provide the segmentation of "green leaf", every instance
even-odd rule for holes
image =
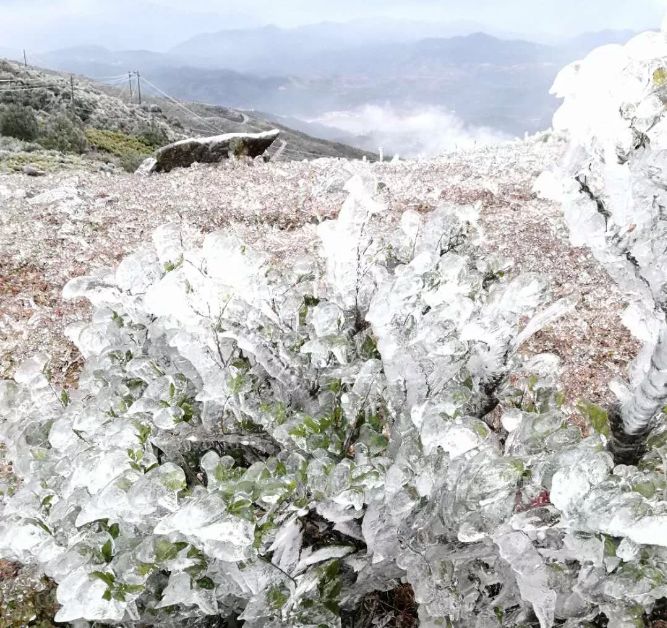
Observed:
[[[136,568],[137,573],[141,576],[144,577],[151,573],[152,571],[156,569],[157,565],[153,563],[139,563]]]
[[[578,410],[588,419],[595,431],[599,434],[606,436],[610,436],[610,430],[608,414],[606,410],[595,404],[585,401],[579,401],[577,405]]]
[[[289,435],[302,438],[307,436],[307,431],[304,425],[299,425],[289,431]]]
[[[269,588],[266,595],[268,604],[275,610],[280,610],[285,604],[289,598],[289,593],[283,588],[278,586],[274,586]]]
[[[161,483],[169,490],[178,491],[185,489],[187,485],[185,479],[184,472],[179,468],[163,475],[160,479]]]
[[[117,326],[121,328],[124,326],[124,322],[122,316],[120,316],[116,311],[112,311],[112,320]]]
[[[102,555],[106,563],[110,563],[113,558],[113,544],[111,538],[102,546],[101,551]]]
[[[230,393],[233,394],[239,394],[243,388],[245,381],[245,376],[240,373],[231,378],[229,383]]]
[[[70,402],[70,398],[68,393],[67,390],[63,389],[60,396],[60,400],[61,402],[64,407],[68,406]]]
[[[113,587],[115,580],[115,575],[110,572],[94,571],[91,573],[91,577],[96,578],[104,582],[109,587]]]
[[[303,421],[304,425],[313,433],[318,433],[321,431],[321,427],[319,423],[314,419],[312,417],[306,416]]]
[[[41,500],[41,505],[47,512],[48,513],[51,507],[54,495],[48,495]]]
[[[560,408],[565,404],[566,398],[565,394],[561,391],[560,391],[555,394],[555,395],[554,399],[557,407]]]
[[[184,542],[180,542],[172,543],[165,539],[157,539],[155,542],[154,548],[156,559],[161,562],[172,560],[176,558],[179,552],[189,545]]]
[[[212,590],[215,588],[215,584],[211,578],[207,577],[204,577],[197,580],[196,583],[198,587],[204,589],[208,590]]]
[[[368,334],[365,339],[360,349],[361,357],[368,359],[381,359],[381,355],[377,347],[377,341],[372,335]]]
[[[137,423],[135,426],[137,430],[137,435],[142,446],[145,446],[150,436],[152,431],[150,426],[145,424]]]
[[[205,560],[205,556],[203,552],[197,548],[193,546],[190,546],[190,548],[187,553],[187,557],[190,558],[194,558],[200,560]]]
[[[172,272],[173,271],[180,267],[183,263],[183,256],[181,255],[175,262],[171,261],[164,263],[164,269],[166,273]]]
[[[662,67],[655,70],[653,74],[653,82],[659,87],[663,86],[667,81],[667,69]]]
[[[46,532],[50,535],[53,536],[53,534],[46,524],[42,521],[36,518],[26,518],[25,521],[34,525],[35,525]]]

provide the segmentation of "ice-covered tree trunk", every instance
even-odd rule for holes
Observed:
[[[652,420],[664,407],[667,400],[667,326],[663,326],[651,358],[651,362],[647,373],[628,401],[622,408],[622,416],[624,428],[627,434],[635,436],[644,433]]]

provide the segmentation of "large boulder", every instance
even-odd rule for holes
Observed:
[[[217,163],[231,157],[240,157],[245,156],[253,158],[263,154],[279,135],[278,129],[266,132],[254,134],[234,133],[202,138],[194,138],[178,141],[158,149],[155,155],[155,163],[152,167],[152,172],[168,172],[177,167],[190,167],[194,162],[205,163]]]

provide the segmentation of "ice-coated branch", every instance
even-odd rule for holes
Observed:
[[[666,171],[662,157],[667,140],[667,33],[640,34],[624,46],[607,46],[594,51],[585,59],[564,69],[557,78],[552,91],[565,100],[553,119],[555,128],[566,133],[570,141],[570,150],[557,176],[562,183],[560,193],[549,194],[562,202],[573,245],[587,245],[631,301],[624,319],[630,330],[645,344],[632,369],[629,400],[621,400],[620,420],[614,422],[616,436],[611,443],[628,454],[628,448],[638,451],[667,401],[667,329],[664,314],[667,308],[667,250],[662,243],[667,235],[667,217],[663,210],[667,203]],[[548,176],[538,183],[538,188],[547,188]]]
[[[660,331],[659,337],[652,355],[648,371],[644,378],[634,392],[631,398],[622,408],[622,417],[624,430],[629,435],[634,436],[645,434],[651,426],[651,423],[667,404],[667,324]]]

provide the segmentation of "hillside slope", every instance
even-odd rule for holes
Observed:
[[[99,84],[81,76],[71,77],[62,73],[30,67],[0,60],[0,111],[19,110],[35,128],[22,142],[4,137],[0,141],[0,170],[18,170],[29,163],[46,170],[62,167],[83,167],[95,169],[111,165],[120,166],[129,171],[157,147],[185,137],[212,135],[233,132],[255,132],[267,130],[277,126],[258,115],[226,108],[192,104],[186,105],[161,96],[150,95],[150,86],[144,85],[146,96],[138,105],[136,93],[131,100],[127,89]],[[370,154],[344,145],[317,139],[281,126],[281,141],[272,150],[281,150],[281,159],[309,159],[321,157],[339,157],[358,159]]]

